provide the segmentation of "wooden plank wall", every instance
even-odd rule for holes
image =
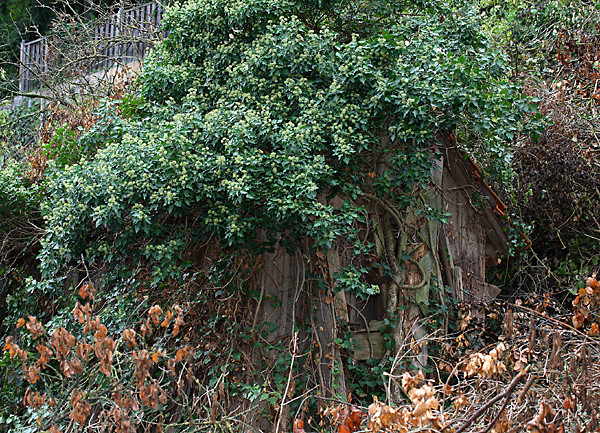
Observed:
[[[338,347],[333,341],[337,336],[336,309],[347,309],[347,306],[336,305],[333,287],[323,287],[321,277],[326,278],[329,266],[327,256],[314,250],[307,239],[300,250],[293,255],[288,254],[283,248],[277,248],[274,252],[262,254],[263,268],[257,280],[256,291],[260,292],[256,307],[255,326],[264,331],[269,330],[268,335],[260,337],[263,341],[287,345],[296,334],[299,352],[307,350],[309,344],[312,345],[317,376],[313,379],[322,384],[324,391],[330,396],[336,394],[344,396],[347,394],[343,371],[339,371],[342,364]],[[296,333],[295,326],[303,323],[301,332]],[[320,274],[318,278],[310,279],[316,272]],[[306,332],[306,324],[310,330]]]
[[[501,227],[489,226],[489,209],[485,209],[486,205],[476,206],[472,200],[473,195],[480,192],[469,176],[464,166],[461,154],[455,149],[448,152],[444,165],[442,185],[444,209],[450,214],[448,224],[443,226],[442,238],[444,243],[442,250],[446,250],[448,256],[446,266],[450,266],[445,275],[451,275],[452,281],[447,283],[453,287],[456,299],[477,304],[489,301],[495,298],[499,292],[498,288],[485,282],[486,268],[486,259],[489,253],[488,231],[501,231]]]

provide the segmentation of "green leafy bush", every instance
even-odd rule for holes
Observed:
[[[43,270],[48,277],[84,254],[88,263],[114,262],[125,256],[145,259],[157,264],[156,278],[171,278],[178,272],[174,260],[190,238],[214,236],[235,247],[252,247],[257,229],[265,229],[271,242],[277,239],[293,248],[298,239],[308,237],[325,247],[347,232],[348,221],[357,218],[352,206],[337,211],[322,199],[338,194],[350,201],[363,194],[365,174],[375,170],[380,158],[389,158],[372,189],[379,195],[414,203],[414,191],[428,182],[432,157],[428,150],[440,131],[450,131],[466,120],[476,131],[501,143],[514,138],[524,113],[532,110],[505,77],[506,63],[500,52],[489,50],[473,15],[442,11],[417,10],[388,22],[365,15],[362,19],[373,20],[363,34],[355,34],[327,19],[316,26],[314,13],[293,2],[215,2],[191,1],[167,10],[164,25],[169,37],[160,43],[147,63],[141,82],[144,107],[126,121],[112,114],[99,123],[106,132],[115,127],[94,159],[53,171],[48,184],[48,199],[43,208],[48,228],[41,256]],[[504,168],[506,149],[499,144],[495,163]],[[197,223],[185,232],[183,220],[191,214]],[[95,140],[96,128],[81,140]]]

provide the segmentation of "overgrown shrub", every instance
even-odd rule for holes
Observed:
[[[519,134],[534,130],[535,122],[526,122],[534,107],[507,78],[507,60],[484,36],[474,9],[457,10],[447,5],[378,3],[355,6],[346,2],[232,1],[192,0],[171,6],[163,20],[168,37],[157,46],[145,65],[138,94],[119,101],[105,101],[79,132],[57,125],[48,146],[50,161],[42,170],[47,186],[41,207],[46,229],[39,254],[41,278],[29,279],[21,290],[51,302],[54,309],[49,320],[73,349],[75,331],[61,331],[74,300],[70,281],[93,282],[111,320],[111,308],[124,309],[121,299],[156,300],[170,296],[183,296],[200,313],[194,342],[208,361],[198,360],[189,391],[195,403],[215,408],[204,420],[178,424],[181,395],[173,393],[150,404],[155,412],[139,410],[138,428],[153,429],[161,411],[165,423],[185,429],[212,429],[214,422],[229,423],[228,413],[239,414],[238,423],[259,417],[278,426],[287,400],[301,406],[300,397],[318,387],[332,394],[345,365],[334,365],[331,390],[314,378],[325,361],[314,324],[295,323],[304,338],[305,353],[297,353],[296,346],[267,340],[272,323],[252,323],[263,297],[251,283],[260,269],[260,254],[269,252],[277,244],[310,265],[301,277],[315,294],[335,286],[364,297],[382,290],[367,279],[370,272],[390,281],[386,327],[398,327],[397,315],[410,305],[426,308],[429,291],[417,301],[411,292],[421,287],[404,281],[405,271],[416,263],[407,238],[419,239],[416,219],[444,221],[445,213],[424,203],[423,192],[437,187],[431,183],[431,168],[439,156],[437,142],[459,128],[463,138],[476,133],[478,146],[461,143],[495,174],[507,169],[508,144]],[[99,420],[98,429],[105,428],[101,401],[94,406],[84,396],[67,392],[63,384],[105,376],[106,358],[98,355],[86,376],[75,358],[59,359],[45,384],[34,381],[29,397],[48,420],[65,411],[44,407],[44,392],[70,402],[73,422],[83,426]],[[352,254],[352,264],[326,280],[324,252],[344,237]],[[190,257],[197,244],[211,249],[210,266],[201,266]],[[98,340],[133,324],[116,320]],[[124,382],[133,378],[128,356],[121,357]],[[382,365],[396,360],[389,353],[397,342],[392,337]],[[238,349],[246,344],[257,350],[248,356]],[[383,208],[381,218],[368,210],[374,205]],[[6,348],[23,357],[11,339]],[[22,417],[22,425],[33,426],[34,420]],[[212,363],[215,352],[226,360]],[[341,203],[333,207],[329,200],[337,196]],[[34,329],[38,319],[28,319]],[[218,314],[205,314],[212,307]]]

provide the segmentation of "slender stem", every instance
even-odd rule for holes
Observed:
[[[476,411],[459,429],[454,432],[457,433],[461,433],[464,431],[476,420],[488,409],[495,403],[503,398],[507,398],[500,412],[501,413],[504,409],[514,389],[521,380],[523,376],[523,372],[519,372],[513,379],[505,391],[497,395]],[[481,433],[487,432],[490,429],[488,428]]]

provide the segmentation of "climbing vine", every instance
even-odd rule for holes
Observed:
[[[505,122],[508,113],[515,120],[532,109],[505,78],[503,55],[488,48],[473,16],[454,13],[451,9],[418,9],[394,22],[361,14],[362,19],[379,22],[365,34],[346,34],[347,28],[336,28],[330,16],[315,26],[316,13],[292,2],[207,3],[193,0],[167,10],[164,26],[170,36],[155,49],[141,78],[141,98],[113,105],[81,139],[82,147],[102,134],[103,142],[94,157],[52,173],[48,185],[48,199],[42,209],[48,226],[41,256],[44,275],[51,277],[83,254],[89,264],[118,261],[124,255],[163,265],[156,272],[157,282],[173,276],[177,256],[189,240],[214,236],[237,248],[256,247],[255,230],[266,230],[269,244],[277,240],[293,250],[299,239],[309,237],[324,249],[348,232],[349,222],[357,219],[356,200],[390,204],[386,218],[399,220],[406,207],[423,208],[415,193],[428,185],[437,134],[455,129],[459,122],[468,118],[473,128],[499,141],[510,139],[521,127],[518,121]],[[335,210],[326,200],[338,194],[347,204]],[[124,111],[136,113],[125,120],[117,114]]]

